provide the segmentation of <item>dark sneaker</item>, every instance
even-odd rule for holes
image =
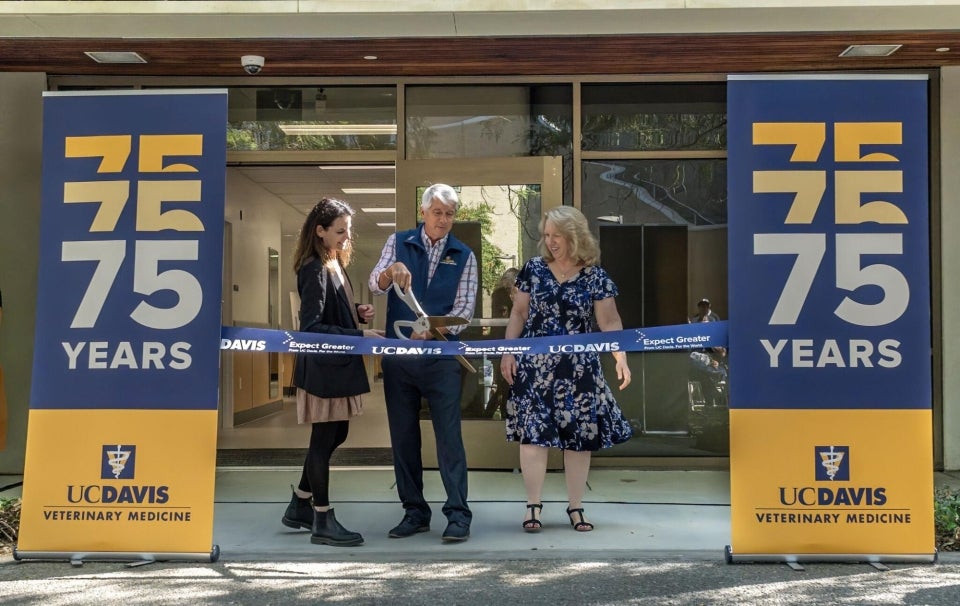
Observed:
[[[405,538],[418,533],[428,532],[430,530],[429,526],[429,522],[422,522],[415,519],[409,515],[405,515],[399,524],[389,531],[388,536],[391,538]]]
[[[296,529],[305,529],[309,530],[313,527],[314,513],[310,498],[300,498],[294,492],[282,518],[282,524],[288,527]]]
[[[470,530],[469,526],[459,522],[450,522],[447,526],[441,537],[443,542],[462,542],[467,540],[470,535]]]

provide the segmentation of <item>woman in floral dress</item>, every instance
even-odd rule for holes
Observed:
[[[592,452],[627,441],[632,436],[632,429],[620,410],[604,377],[597,353],[504,355],[501,360],[501,372],[511,388],[507,409],[506,431],[508,441],[520,442],[520,463],[527,496],[527,510],[522,527],[529,532],[540,531],[541,496],[545,478],[549,447],[562,449],[569,504],[567,511],[571,524],[576,531],[590,531],[594,526],[585,519],[582,505]],[[506,338],[571,335],[592,332],[594,320],[602,331],[622,330],[622,323],[613,298],[619,293],[611,278],[599,265],[599,248],[582,213],[573,207],[561,206],[547,212],[540,226],[539,257],[530,258],[517,276],[517,291],[506,331]],[[630,383],[631,375],[624,352],[613,352],[621,391]]]

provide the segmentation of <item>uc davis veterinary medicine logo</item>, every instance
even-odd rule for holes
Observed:
[[[126,482],[119,484],[71,484],[66,486],[67,502],[71,504],[91,508],[83,511],[65,510],[43,514],[49,519],[78,520],[106,520],[119,519],[122,513],[112,508],[106,513],[103,507],[110,508],[120,504],[139,505],[164,505],[170,501],[170,487],[166,485],[132,485]],[[109,444],[102,446],[101,480],[131,480],[135,478],[136,445]],[[123,514],[124,519],[143,521],[190,521],[191,513],[136,510]]]
[[[134,479],[135,475],[136,445],[103,445],[102,449],[101,470],[101,479]]]
[[[850,481],[849,456],[849,446],[815,446],[815,477],[816,481]]]
[[[850,446],[814,446],[815,460],[814,464],[815,478],[817,482],[834,483],[833,487],[821,484],[817,486],[779,486],[779,503],[789,508],[805,508],[811,511],[820,511],[815,515],[785,513],[757,514],[759,522],[784,520],[788,523],[806,523],[811,520],[817,522],[818,517],[828,521],[837,522],[841,519],[838,514],[829,512],[836,508],[877,508],[881,508],[888,503],[887,486],[852,486],[845,483],[850,483]],[[846,519],[846,523],[874,522],[876,517],[873,513],[868,514],[850,513]],[[895,521],[909,523],[909,514],[901,517],[898,513],[899,518]],[[887,523],[886,518],[882,522]]]

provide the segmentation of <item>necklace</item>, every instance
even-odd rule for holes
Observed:
[[[555,262],[556,273],[559,275],[559,282],[565,282],[568,276],[578,269],[578,265],[574,265],[569,268],[565,270],[561,270],[559,263]]]

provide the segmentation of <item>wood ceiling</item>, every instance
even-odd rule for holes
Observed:
[[[488,76],[665,74],[898,69],[929,69],[960,64],[960,31],[926,31],[741,34],[623,35],[585,36],[302,39],[193,39],[0,38],[0,71],[39,71],[54,75],[85,75],[245,77],[239,58],[246,54],[264,55],[267,64],[259,77]],[[123,65],[99,65],[84,55],[84,51],[136,51],[149,61],[145,64]],[[890,57],[844,58],[837,56],[851,44],[903,44],[902,48]],[[377,60],[364,60],[364,55],[377,55]],[[952,50],[937,53],[943,46]]]

